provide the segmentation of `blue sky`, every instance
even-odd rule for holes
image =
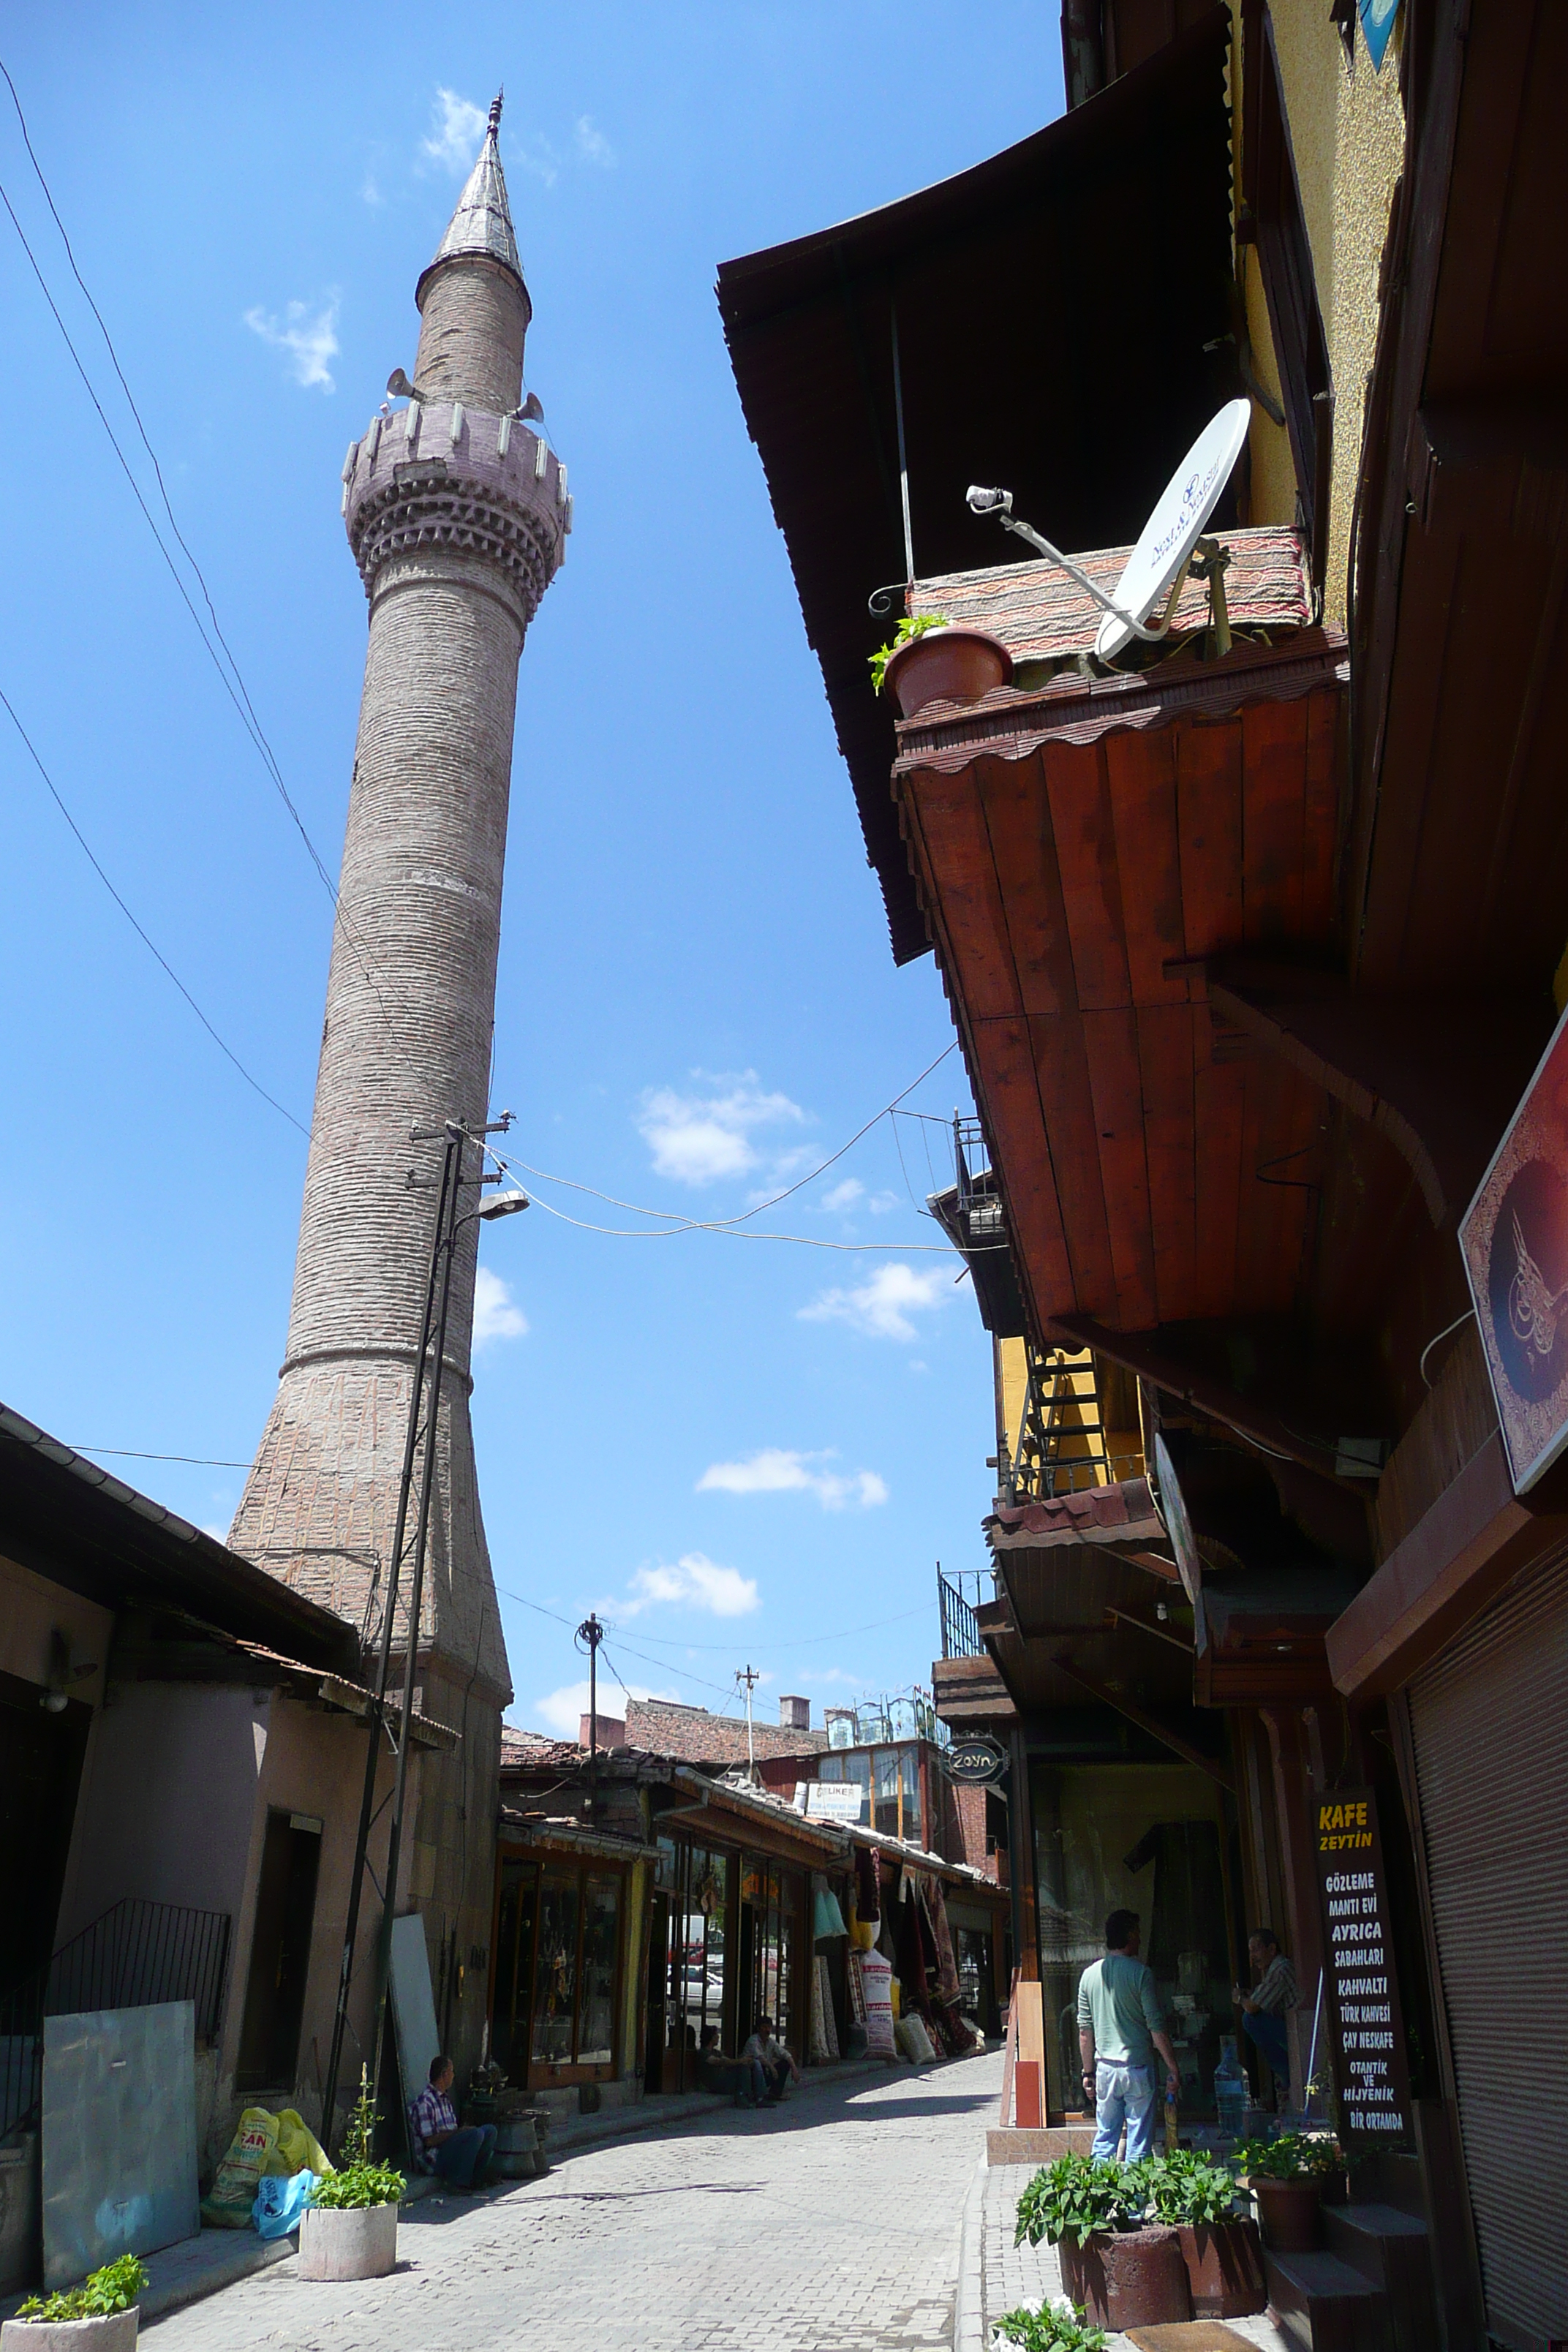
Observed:
[[[405,21],[338,6],[82,7],[12,16],[5,50],[41,161],[292,799],[335,875],[363,669],[365,609],[337,513],[342,457],[417,340],[412,294],[475,150],[473,112],[506,84],[502,150],[534,311],[528,367],[575,493],[575,533],[522,655],[494,1070],[519,1160],[637,1203],[726,1217],[828,1155],[949,1045],[953,1032],[931,959],[897,973],[789,573],[730,374],[711,287],[719,261],[831,223],[965,167],[1060,112],[1056,13],[1041,5],[718,5],[425,11]],[[535,1213],[487,1232],[475,1418],[485,1508],[517,1692],[515,1721],[565,1728],[583,1669],[567,1627],[595,1604],[616,1626],[605,1653],[631,1685],[722,1707],[744,1663],[815,1705],[927,1679],[936,1637],[932,1564],[979,1566],[992,1439],[989,1345],[919,1202],[952,1165],[939,1128],[885,1121],[768,1225],[821,1241],[896,1244],[871,1255],[706,1235],[625,1241]],[[1,711],[5,1103],[0,1142],[0,1397],[70,1444],[246,1461],[265,1422],[284,1334],[302,1175],[303,1139],[226,1061],[105,893]],[[330,904],[279,795],[219,687],[7,221],[0,217],[10,448],[0,684],[112,882],[229,1045],[277,1101],[308,1119],[330,939]],[[157,488],[0,89],[0,176],[149,501]],[[226,1528],[241,1469],[104,1457],[108,1465],[201,1524]],[[939,1119],[964,1097],[955,1054],[909,1100]],[[542,1182],[538,1196],[593,1225],[637,1221]]]

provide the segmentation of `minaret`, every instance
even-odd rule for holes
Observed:
[[[434,1193],[419,1184],[439,1168],[440,1144],[411,1144],[410,1129],[486,1119],[519,656],[528,624],[561,561],[571,516],[564,467],[521,419],[523,345],[531,315],[499,157],[499,97],[481,152],[438,249],[415,290],[421,323],[412,398],[404,413],[375,417],[343,466],[343,514],[369,603],[368,645],[286,1353],[276,1400],[230,1535],[233,1548],[361,1625],[368,1657],[377,1636],[431,1245]],[[456,1258],[438,1441],[439,1476],[418,1638],[420,1709],[461,1733],[453,1755],[424,1754],[408,1887],[426,1918],[438,2017],[447,2030],[441,1955],[489,1943],[500,1710],[512,1696],[477,1487],[468,1405],[477,1225],[468,1223]],[[457,2055],[478,2056],[480,2000],[450,2009]],[[477,1150],[469,1156],[468,1208],[479,1201]]]

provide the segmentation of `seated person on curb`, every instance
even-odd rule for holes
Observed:
[[[1180,2085],[1173,2051],[1164,2027],[1152,1973],[1138,1957],[1141,1934],[1138,1914],[1120,1908],[1110,1915],[1105,1924],[1106,1954],[1085,1969],[1079,1985],[1078,2019],[1084,2090],[1096,2110],[1096,2131],[1090,2156],[1096,2161],[1115,2161],[1123,2123],[1126,2126],[1126,2162],[1134,2163],[1151,2153],[1155,2107],[1152,2058],[1156,2049],[1165,2065],[1165,2097],[1174,2099]]]
[[[753,2062],[761,2065],[767,2083],[766,2103],[776,2104],[783,2100],[786,2082],[798,2083],[802,2078],[800,2070],[788,2049],[775,2037],[773,2021],[764,2014],[756,2020],[756,2028],[744,2045],[742,2053],[742,2062]]]
[[[410,2115],[416,2162],[422,2170],[435,2173],[454,2190],[462,2194],[484,2185],[498,2136],[494,2126],[459,2127],[449,2094],[454,2076],[453,2061],[442,2053],[432,2059],[427,2083],[414,2104]]]
[[[1252,1994],[1237,1985],[1233,1996],[1243,2013],[1243,2030],[1267,2060],[1276,2084],[1289,2092],[1289,2064],[1286,2016],[1298,2003],[1298,1989],[1290,1961],[1282,1953],[1273,1929],[1260,1926],[1248,1938],[1248,1952],[1252,1969],[1258,1980]]]
[[[698,2080],[702,2089],[720,2095],[732,2095],[735,2105],[761,2105],[767,2089],[767,2078],[759,2061],[732,2061],[721,2050],[719,2027],[709,2025],[702,2029],[701,2048],[698,2063]]]

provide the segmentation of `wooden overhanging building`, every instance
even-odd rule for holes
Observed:
[[[1364,2181],[1430,2223],[1433,2324],[1450,2346],[1543,2346],[1568,2320],[1568,2142],[1518,2130],[1520,2115],[1568,2116],[1568,2059],[1496,2027],[1500,1981],[1518,2019],[1551,2015],[1568,1956],[1568,1493],[1560,1472],[1520,1491],[1499,1423],[1511,1399],[1479,1334],[1458,1229],[1551,1037],[1568,989],[1568,779],[1553,692],[1568,655],[1568,146],[1552,122],[1568,31],[1544,5],[1405,0],[1380,68],[1349,9],[1251,0],[1230,11],[1068,0],[1062,27],[1071,111],[1043,132],[936,189],[721,270],[720,297],[737,377],[852,776],[898,961],[935,951],[980,1113],[940,1213],[968,1257],[998,1349],[998,1500],[987,1526],[995,1591],[937,1682],[948,1719],[1011,1743],[1016,1960],[1043,1979],[1052,2104],[1075,2069],[1050,2021],[1092,1949],[1100,1897],[1127,1898],[1159,1947],[1207,1910],[1217,1932],[1151,1958],[1181,1987],[1184,2095],[1204,2095],[1247,1925],[1276,1925],[1310,1998],[1328,1960],[1315,1873],[1313,1808],[1341,1789],[1372,1790],[1383,1833],[1412,2127]],[[963,491],[988,483],[1107,583],[1197,426],[1233,396],[1252,400],[1249,444],[1213,528],[1227,554],[1228,652],[1190,579],[1168,645],[1109,667],[1089,658],[1098,611],[1047,564],[1019,564]],[[864,663],[891,627],[866,606],[890,582],[892,606],[982,628],[1011,656],[1011,682],[900,716],[871,698]],[[1568,1271],[1543,1237],[1530,1265],[1553,1307]],[[1542,1162],[1568,1181],[1565,1138]]]

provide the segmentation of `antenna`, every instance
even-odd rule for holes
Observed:
[[[1246,441],[1250,421],[1250,403],[1240,398],[1226,404],[1199,436],[1158,500],[1112,593],[1109,595],[1083,570],[1012,511],[1012,493],[1003,489],[971,487],[966,502],[976,514],[995,513],[1004,526],[1068,573],[1103,612],[1093,651],[1105,662],[1134,638],[1155,644],[1168,634],[1180,589],[1203,532],[1225,488]],[[1203,574],[1211,581],[1211,597],[1223,612],[1223,582],[1210,566]],[[1148,615],[1164,599],[1164,614],[1156,626],[1146,625]]]

